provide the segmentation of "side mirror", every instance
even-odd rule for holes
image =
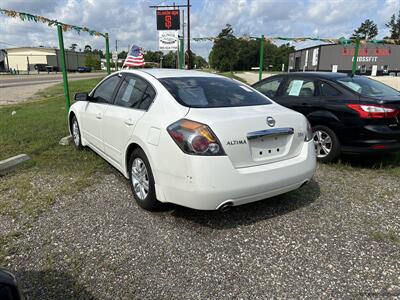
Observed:
[[[82,93],[76,93],[74,97],[75,100],[78,101],[90,101],[90,97],[89,97],[88,93],[80,92]]]
[[[16,280],[15,276],[9,272],[2,269],[0,269],[0,299],[5,300],[20,300],[22,299]]]

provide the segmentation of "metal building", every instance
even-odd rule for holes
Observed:
[[[350,73],[352,69],[353,59],[355,49],[355,45],[328,44],[324,45],[315,46],[295,51],[289,55],[289,71],[328,71]],[[368,75],[383,75],[400,72],[400,45],[368,43],[359,47],[357,63],[357,73]]]
[[[26,70],[34,71],[41,67],[42,69],[47,66],[53,67],[56,71],[61,69],[60,53],[59,49],[39,47],[20,47],[18,48],[13,48],[5,49],[5,54],[3,60],[3,69],[8,70],[10,69],[22,71],[28,71]],[[85,53],[66,50],[66,66],[68,71],[76,71],[80,67],[85,66]],[[100,57],[98,57],[99,61]]]

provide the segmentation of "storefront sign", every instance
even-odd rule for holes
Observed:
[[[377,62],[378,58],[377,56],[360,56],[362,57],[357,57],[357,62]],[[354,61],[354,57],[352,57],[352,61]]]
[[[163,31],[159,31],[159,50],[162,51],[174,51],[178,50],[178,31],[174,31],[167,30]]]
[[[180,17],[179,10],[158,10],[156,11],[157,21],[157,30],[179,30],[180,28]]]

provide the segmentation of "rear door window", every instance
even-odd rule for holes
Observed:
[[[316,91],[315,83],[313,80],[303,79],[294,78],[289,80],[286,87],[284,91],[284,95],[286,96],[303,97],[312,97],[315,95]]]
[[[265,95],[269,97],[274,97],[276,94],[283,79],[284,78],[277,78],[275,79],[270,79],[255,85],[254,88],[256,89]]]
[[[128,75],[123,77],[121,85],[117,94],[115,98],[115,105],[139,109],[147,110],[151,104],[155,96],[155,92],[151,85],[144,80],[140,78],[135,76]]]
[[[341,95],[341,92],[328,83],[326,82],[320,81],[320,90],[321,96],[329,97],[333,97]]]

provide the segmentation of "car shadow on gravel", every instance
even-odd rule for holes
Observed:
[[[219,211],[207,211],[195,210],[179,206],[173,206],[173,210],[171,211],[171,215],[178,218],[182,218],[200,225],[220,230],[234,228],[241,225],[250,225],[266,219],[271,219],[294,211],[311,204],[320,196],[320,188],[318,183],[314,179],[310,183],[300,189],[281,195],[267,199],[240,206],[233,207],[227,212],[223,213]]]
[[[86,290],[78,283],[74,277],[67,273],[54,270],[30,271],[21,270],[14,272],[20,289],[22,294],[25,298],[23,299],[54,299],[52,300],[61,299],[96,299],[91,293]]]

